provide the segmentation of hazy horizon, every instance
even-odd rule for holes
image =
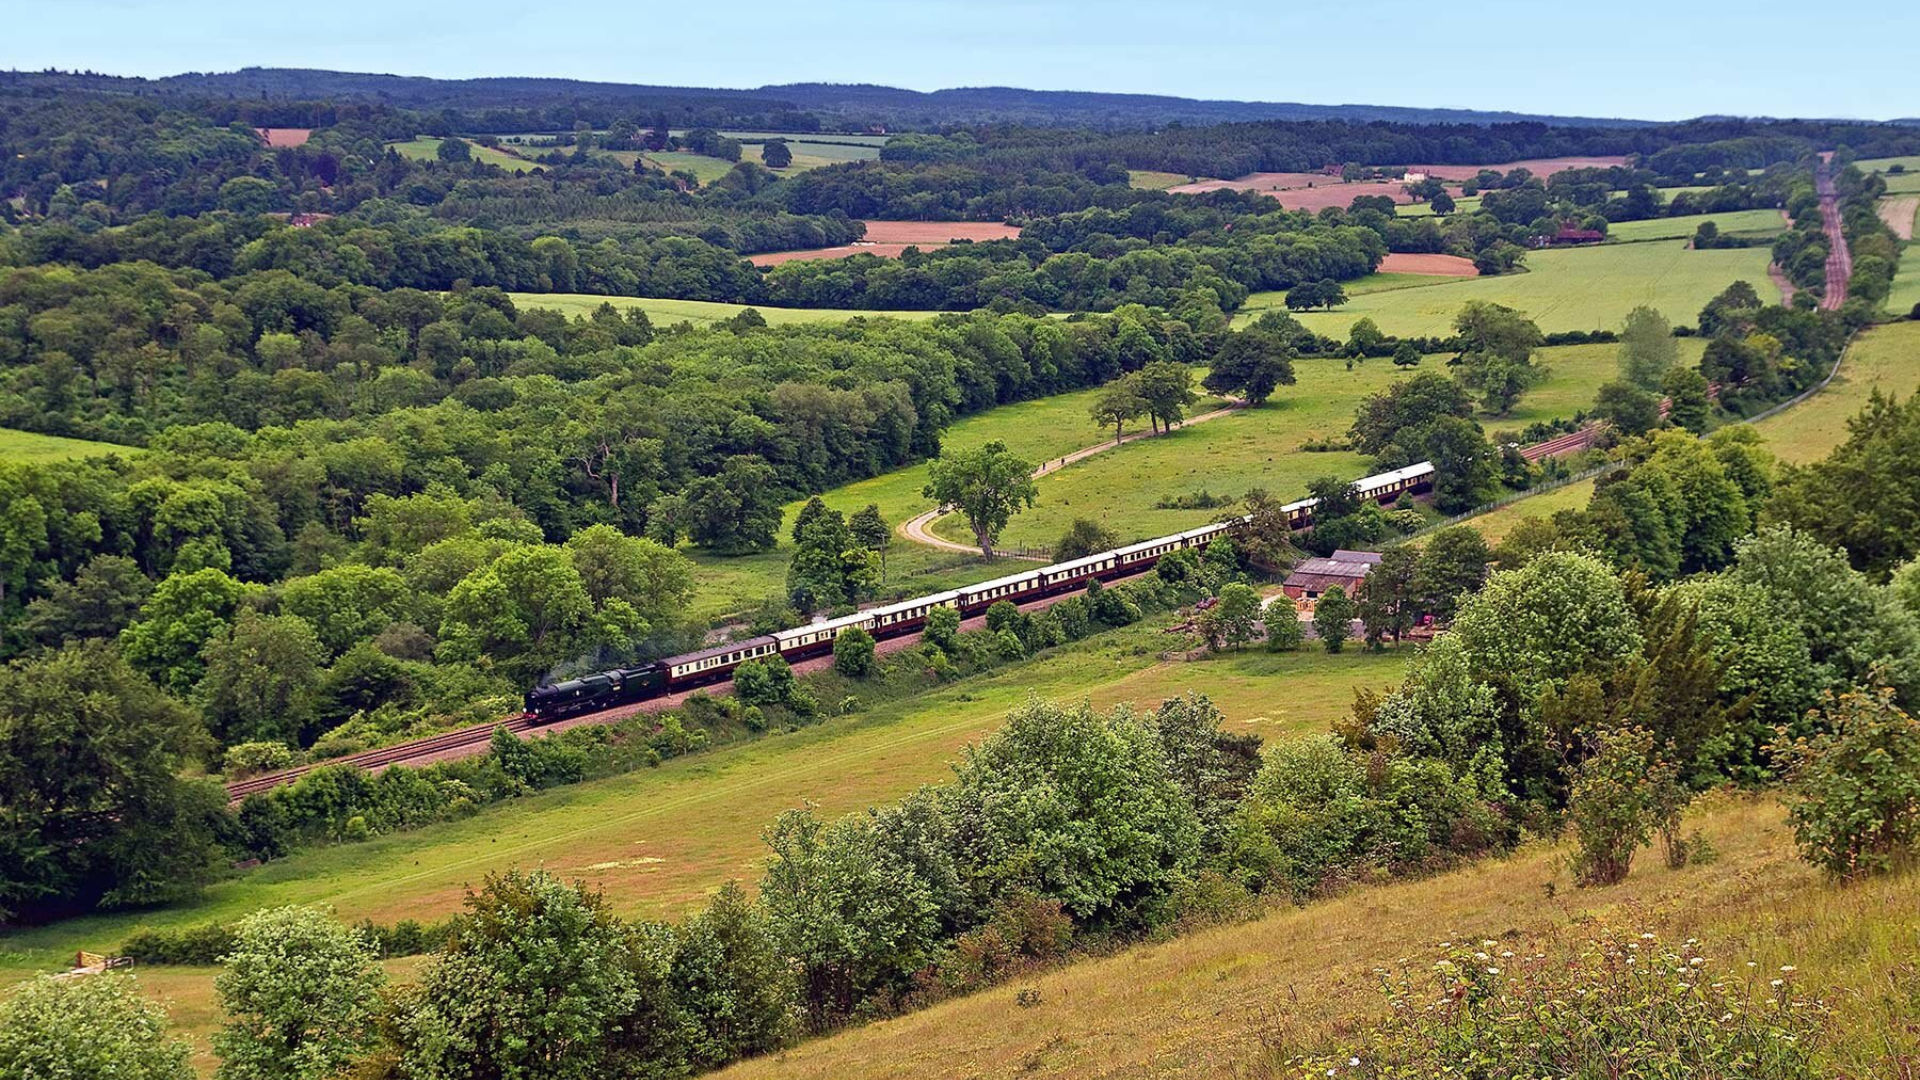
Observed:
[[[1771,2],[1685,8],[1628,0],[1601,13],[1561,11],[1505,0],[1442,11],[1403,0],[1379,0],[1360,20],[1348,9],[1306,4],[1258,12],[1212,0],[1176,9],[1129,0],[1092,5],[1046,0],[942,0],[910,6],[857,0],[808,7],[749,0],[724,8],[640,9],[594,0],[536,11],[495,0],[340,1],[324,18],[267,21],[234,0],[71,0],[17,13],[0,53],[0,66],[24,70],[55,68],[150,77],[255,67],[291,67],[443,78],[546,77],[606,82],[744,89],[795,82],[871,84],[918,90],[992,86],[1274,103],[1355,104],[1668,120],[1713,114],[1885,120],[1920,115],[1920,66],[1911,62],[1920,9],[1881,11],[1871,39],[1845,41],[1798,9]]]

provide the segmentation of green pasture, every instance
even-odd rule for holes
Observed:
[[[1462,196],[1458,194],[1458,188],[1453,188],[1448,193],[1455,199],[1455,213],[1471,213],[1478,210],[1481,202],[1481,196]],[[1423,217],[1434,216],[1431,205],[1425,202],[1401,204],[1396,207],[1396,215],[1404,217]]]
[[[113,454],[136,454],[140,452],[138,448],[108,443],[8,429],[0,429],[0,462],[35,463],[70,460]]]
[[[1822,458],[1847,436],[1846,422],[1864,408],[1874,390],[1904,399],[1920,390],[1920,321],[1886,324],[1863,331],[1848,350],[1834,379],[1819,395],[1755,425],[1773,452],[1784,461],[1801,464]]]
[[[682,151],[649,151],[643,156],[656,166],[668,172],[683,171],[692,173],[701,185],[709,184],[723,177],[734,167],[734,163],[703,155]]]
[[[1040,479],[1037,505],[1014,518],[1002,538],[1008,546],[1048,544],[1078,516],[1101,523],[1125,540],[1165,535],[1211,521],[1221,510],[1165,510],[1154,507],[1162,499],[1203,490],[1234,498],[1257,486],[1287,500],[1304,496],[1308,482],[1322,476],[1357,478],[1372,470],[1370,459],[1355,452],[1309,452],[1299,449],[1307,441],[1344,435],[1362,398],[1383,390],[1408,375],[1381,358],[1347,368],[1344,359],[1303,359],[1295,362],[1297,385],[1283,388],[1266,405],[1175,433],[1169,437],[1134,442]],[[1548,381],[1528,394],[1512,416],[1481,419],[1491,431],[1517,430],[1534,421],[1570,415],[1590,405],[1599,386],[1616,375],[1617,347],[1610,344],[1545,348],[1541,356],[1552,372]],[[956,541],[966,538],[965,523],[950,515],[936,526],[937,534]],[[1431,356],[1416,370],[1445,371],[1444,356]],[[1683,356],[1697,358],[1702,344],[1693,338],[1683,342]]]
[[[1769,254],[1766,248],[1690,251],[1682,240],[1528,251],[1525,272],[1481,278],[1429,279],[1434,284],[1361,293],[1334,311],[1305,313],[1298,318],[1317,332],[1344,338],[1354,321],[1369,316],[1389,335],[1446,335],[1460,307],[1469,299],[1496,302],[1524,311],[1547,332],[1617,329],[1630,309],[1645,303],[1661,309],[1677,324],[1691,324],[1702,306],[1734,280],[1744,279],[1766,291]],[[1251,320],[1244,312],[1237,321]]]
[[[1755,209],[1612,223],[1608,229],[1609,240],[1617,242],[1627,242],[1691,238],[1702,223],[1712,221],[1722,234],[1759,235],[1772,236],[1785,230],[1786,222],[1777,209]]]
[[[751,305],[703,301],[643,298],[570,293],[511,293],[516,306],[552,308],[568,315],[589,315],[605,301],[623,311],[633,308],[642,308],[657,327],[685,321],[702,326],[732,318]],[[841,322],[855,317],[875,318],[886,317],[913,320],[931,319],[941,313],[930,311],[880,311],[841,309],[786,308],[754,305],[770,325],[787,325],[809,322]]]
[[[511,172],[524,172],[538,167],[536,163],[468,140],[473,160],[494,165]],[[437,160],[438,150],[444,139],[422,136],[409,141],[389,144],[390,148],[411,160],[426,161]]]
[[[1881,172],[1886,182],[1888,192],[1894,194],[1907,194],[1920,193],[1920,154],[1901,157],[1859,160],[1854,164],[1865,173]],[[1903,166],[1904,171],[1899,174],[1892,174],[1887,171],[1895,165]]]
[[[1145,170],[1129,170],[1129,183],[1131,187],[1144,190],[1162,190],[1192,182],[1194,178],[1186,175],[1163,171]]]

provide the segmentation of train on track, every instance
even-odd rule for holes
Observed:
[[[724,681],[742,663],[775,655],[793,663],[829,652],[839,632],[858,626],[879,640],[914,633],[924,626],[928,613],[938,607],[957,608],[963,618],[974,617],[1001,600],[1022,604],[1086,587],[1090,581],[1122,578],[1148,570],[1171,551],[1204,546],[1246,521],[1236,518],[952,590],[883,605],[855,613],[647,663],[535,687],[525,695],[526,715],[538,724],[591,713]],[[1353,485],[1360,497],[1384,502],[1430,488],[1435,470],[1429,461],[1359,479]],[[1309,526],[1317,500],[1309,498],[1283,506],[1290,527],[1297,530]]]

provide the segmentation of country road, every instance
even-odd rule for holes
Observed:
[[[978,554],[977,546],[957,543],[934,535],[929,526],[949,511],[938,507],[924,512],[901,524],[896,531],[909,540],[941,550],[960,553]],[[1136,431],[1114,440],[1106,440],[1056,459],[1051,459],[1033,470],[1031,477],[1036,480],[1097,454],[1138,439],[1158,437],[1166,432]],[[1191,418],[1180,424],[1183,428],[1223,417],[1246,407],[1244,402],[1233,402],[1224,407]],[[1032,561],[1047,561],[1037,558]]]

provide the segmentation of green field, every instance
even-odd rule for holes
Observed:
[[[1628,242],[1692,237],[1700,224],[1710,221],[1724,234],[1772,236],[1785,230],[1786,222],[1777,209],[1754,209],[1651,219],[1610,224],[1608,231],[1609,240],[1617,242]]]
[[[642,298],[570,293],[510,293],[517,306],[552,308],[569,316],[590,314],[603,303],[610,303],[622,311],[633,308],[642,308],[657,327],[684,321],[703,326],[734,317],[751,305],[703,301]],[[932,311],[882,311],[839,309],[816,309],[755,306],[771,326],[821,321],[840,322],[857,317],[874,318],[887,317],[912,320],[930,319],[941,313]]]
[[[1874,389],[1904,399],[1920,390],[1920,322],[1902,322],[1875,327],[1862,332],[1845,355],[1838,375],[1821,393],[1799,405],[1758,423],[1755,428],[1766,438],[1769,448],[1785,462],[1802,463],[1822,458],[1847,435],[1846,422],[1866,405]]]
[[[692,173],[701,185],[709,184],[726,175],[734,167],[734,163],[703,155],[680,151],[650,151],[643,156],[653,164],[666,172],[683,171]]]
[[[0,428],[0,461],[32,463],[71,460],[86,457],[110,454],[138,454],[140,449],[134,447]]]
[[[1445,335],[1461,305],[1473,299],[1504,303],[1528,314],[1547,332],[1618,328],[1628,311],[1643,303],[1663,310],[1676,324],[1691,324],[1701,306],[1736,279],[1746,279],[1764,292],[1767,288],[1767,248],[1691,251],[1679,240],[1528,252],[1526,272],[1482,278],[1443,279],[1437,284],[1364,293],[1332,312],[1301,314],[1301,321],[1317,332],[1343,338],[1357,319],[1370,316],[1389,335]]]
[[[524,172],[538,167],[537,163],[468,140],[471,154],[474,160],[499,167],[511,172]],[[437,160],[438,150],[444,139],[422,136],[409,141],[389,144],[390,148],[411,160],[426,161]]]
[[[1014,518],[1002,537],[1009,546],[1050,544],[1078,516],[1100,522],[1126,540],[1164,535],[1211,521],[1220,510],[1162,510],[1154,507],[1163,498],[1205,489],[1219,496],[1236,497],[1259,486],[1286,500],[1301,497],[1311,479],[1329,475],[1355,479],[1372,470],[1370,460],[1355,452],[1303,452],[1298,449],[1308,439],[1339,436],[1348,429],[1360,400],[1407,376],[1385,360],[1373,360],[1347,370],[1343,360],[1305,359],[1296,362],[1297,386],[1282,388],[1265,406],[1175,433],[1171,438],[1140,440],[1040,479],[1037,505]],[[1599,385],[1615,376],[1618,350],[1610,345],[1548,347],[1541,354],[1552,373],[1548,381],[1528,394],[1512,416],[1483,421],[1492,431],[1516,430],[1533,421],[1569,415],[1590,405]],[[935,526],[939,536],[964,542],[967,528],[951,515]],[[1692,339],[1682,342],[1683,356],[1696,359],[1704,344]],[[1442,357],[1434,356],[1416,370],[1445,371]]]
[[[1481,196],[1459,196],[1457,188],[1448,192],[1455,200],[1455,213],[1471,213],[1478,210],[1481,202]],[[1404,217],[1425,217],[1434,216],[1429,202],[1400,204],[1396,209],[1397,215]]]
[[[1187,175],[1161,171],[1145,170],[1129,170],[1129,183],[1131,187],[1144,190],[1163,190],[1191,182],[1195,179]]]
[[[1854,164],[1864,172],[1879,172],[1884,175],[1889,193],[1907,194],[1920,193],[1920,156],[1860,160]],[[1904,170],[1901,174],[1890,174],[1886,171],[1896,164],[1903,166]]]

